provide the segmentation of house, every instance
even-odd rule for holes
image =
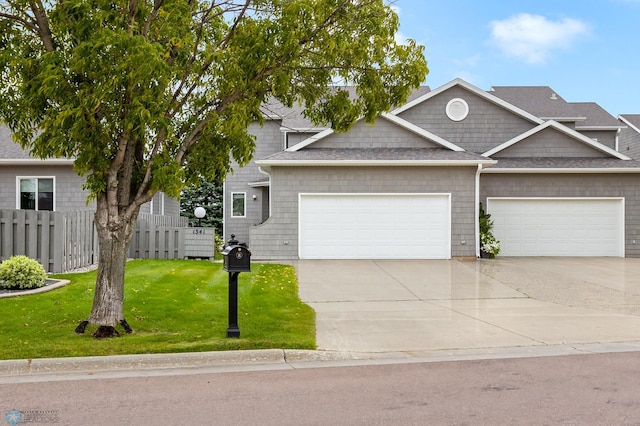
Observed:
[[[479,257],[478,218],[480,202],[492,216],[495,236],[501,241],[501,256],[593,256],[640,257],[640,163],[618,149],[618,133],[626,126],[594,103],[569,103],[549,87],[494,87],[486,92],[458,78],[434,90],[422,88],[406,104],[380,116],[374,126],[359,120],[348,133],[337,133],[329,128],[315,128],[301,118],[300,111],[268,106],[268,120],[262,128],[256,125],[250,129],[257,136],[255,160],[231,174],[225,183],[225,239],[233,233],[238,240],[249,243],[253,259],[431,259],[470,258]]]
[[[9,128],[0,124],[0,205],[0,209],[40,210],[61,211],[95,210],[95,203],[87,203],[88,191],[83,188],[84,179],[73,170],[73,160],[67,159],[39,159],[31,156],[17,144],[13,142]],[[166,196],[162,193],[157,193],[152,201],[142,206],[139,212],[179,217],[179,201]]]
[[[625,114],[618,116],[619,121],[624,125],[619,132],[619,151],[634,159],[640,159],[640,114]]]

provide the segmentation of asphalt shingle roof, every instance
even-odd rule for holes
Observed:
[[[576,128],[587,127],[621,127],[620,122],[613,116],[598,104],[593,102],[576,102],[570,104],[581,116],[586,117],[586,120],[582,120],[576,123]]]
[[[269,156],[261,160],[268,161],[377,161],[491,161],[491,159],[474,153],[464,151],[460,152],[442,148],[367,148],[363,149],[359,148],[306,148],[298,151],[285,151]]]
[[[28,153],[27,151],[23,150],[21,146],[13,141],[11,137],[11,133],[10,129],[6,126],[0,124],[0,159],[12,159],[10,160],[19,159],[19,160],[26,159],[34,159]]]
[[[565,118],[584,117],[569,103],[548,86],[495,86],[490,89],[489,93],[499,98],[540,118]]]
[[[557,119],[576,119],[576,128],[589,127],[621,127],[615,117],[594,102],[568,102],[548,86],[495,86],[488,92],[542,119],[552,118]]]
[[[305,129],[325,129],[329,127],[328,125],[322,126],[315,125],[303,115],[303,107],[297,104],[290,108],[283,106],[281,102],[276,99],[271,99],[263,105],[262,109],[264,114],[273,118],[281,118],[283,127],[296,130]],[[429,86],[422,86],[417,89],[407,98],[407,103],[419,97],[424,95],[430,91]],[[355,87],[348,86],[344,88],[349,91],[352,96],[355,95]]]
[[[547,157],[543,158],[497,158],[498,163],[492,166],[491,169],[510,168],[558,169],[562,168],[569,169],[586,169],[591,168],[596,169],[619,168],[626,168],[631,169],[636,168],[640,169],[640,161],[630,160],[622,160],[614,158],[578,158]]]
[[[638,128],[640,128],[640,114],[621,114],[620,116],[622,117],[634,126]]]

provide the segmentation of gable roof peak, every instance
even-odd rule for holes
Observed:
[[[531,136],[548,128],[552,128],[562,133],[599,151],[607,154],[611,157],[623,160],[630,160],[630,158],[625,155],[594,140],[578,132],[553,120],[549,120],[536,127],[510,140],[505,142],[482,154],[484,156],[490,157],[520,142],[525,140]]]
[[[448,141],[441,137],[392,114],[387,113],[383,113],[377,119],[384,119],[427,140],[435,143],[448,150],[459,152],[465,151],[464,149]],[[294,152],[298,151],[316,142],[329,136],[335,132],[332,128],[328,128],[304,140],[293,146],[286,149],[285,151]],[[362,118],[357,121],[362,122]]]
[[[620,121],[625,125],[636,131],[638,133],[640,133],[640,114],[622,114],[618,115],[619,122]]]
[[[461,78],[455,78],[455,79],[408,103],[392,111],[390,114],[397,115],[438,95],[454,87],[461,87],[470,92],[511,112],[536,124],[540,124],[544,121],[527,111],[514,104],[508,102],[496,96],[488,91],[479,88]]]

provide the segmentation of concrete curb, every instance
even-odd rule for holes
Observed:
[[[458,361],[576,355],[611,353],[620,352],[640,352],[640,342],[621,342],[617,343],[591,343],[572,345],[545,345],[526,347],[485,348],[407,352],[352,352],[281,349],[250,350],[156,354],[122,355],[67,358],[53,358],[10,360],[0,360],[0,377],[21,376],[48,374],[149,371],[154,370],[168,370],[262,366],[293,368],[326,367],[335,366]]]
[[[254,364],[266,364],[285,363],[284,351],[279,349],[271,349],[267,350],[229,351],[213,352],[162,354],[121,355],[68,358],[50,358],[0,361],[0,375],[13,375],[43,373],[93,371],[162,368],[184,368],[208,366],[216,366]]]
[[[383,359],[412,358],[409,354],[397,353],[355,353],[332,351],[266,349],[264,350],[252,350],[151,354],[58,358],[23,359],[19,360],[0,360],[0,376],[24,375],[53,373],[94,372],[157,369],[193,369],[207,367],[224,367],[253,365],[302,364],[325,363],[329,364],[333,362],[342,363],[353,361],[371,361]]]
[[[266,349],[264,350],[250,350],[178,353],[126,355],[58,358],[25,359],[17,360],[0,360],[0,376],[51,373],[113,371],[123,370],[191,368],[279,364],[312,362],[366,360],[388,357],[388,354],[360,354],[356,353],[302,350]]]

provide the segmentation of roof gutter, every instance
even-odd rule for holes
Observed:
[[[558,173],[569,174],[582,174],[589,173],[594,174],[617,173],[640,173],[640,167],[628,167],[626,168],[616,167],[610,168],[492,168],[483,170],[483,173],[494,173],[498,174],[515,173],[558,174]]]
[[[16,165],[20,166],[33,165],[73,165],[75,160],[63,159],[0,159],[0,165]]]
[[[365,166],[474,166],[483,164],[490,165],[496,164],[497,160],[486,159],[488,160],[259,160],[255,163],[261,167],[282,166],[331,166],[342,167]]]

